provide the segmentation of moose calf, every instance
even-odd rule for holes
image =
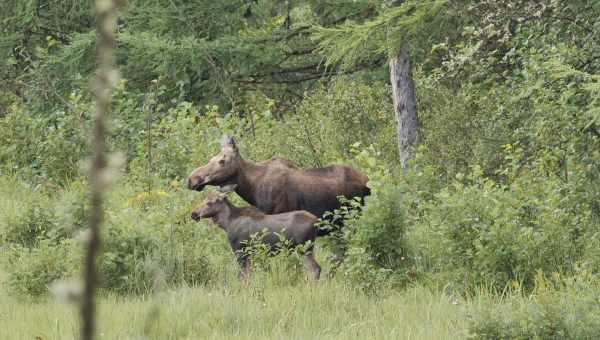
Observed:
[[[273,249],[281,245],[282,238],[290,242],[292,247],[297,247],[311,241],[302,254],[305,266],[313,280],[319,280],[321,268],[314,259],[312,242],[314,242],[316,235],[315,223],[319,220],[314,215],[306,211],[301,210],[278,214],[268,215],[252,206],[241,208],[235,206],[226,198],[227,194],[212,192],[206,198],[192,213],[192,219],[197,220],[204,218],[212,218],[227,234],[228,240],[234,252],[241,267],[240,278],[244,279],[249,275],[250,263],[245,249],[252,236],[264,231],[266,232],[260,241]]]

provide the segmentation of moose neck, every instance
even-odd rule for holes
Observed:
[[[252,205],[256,205],[255,195],[257,186],[257,182],[255,179],[257,178],[261,171],[258,166],[254,163],[249,161],[241,160],[240,169],[239,167],[237,178],[237,186],[235,192],[247,202]]]
[[[231,204],[226,198],[224,202],[224,207],[215,215],[213,217],[214,222],[218,224],[220,227],[226,231],[228,231],[231,222],[236,215],[239,209]]]

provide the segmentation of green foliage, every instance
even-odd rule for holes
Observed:
[[[57,111],[48,117],[36,117],[20,107],[14,107],[0,122],[0,141],[4,147],[0,150],[1,172],[8,174],[16,174],[27,179],[50,180],[60,185],[64,185],[79,176],[79,163],[87,153],[87,139],[85,133],[88,121],[87,117],[89,113],[84,105],[79,102],[80,97],[74,96],[72,100],[72,109],[68,111]]]
[[[535,296],[528,300],[511,297],[508,302],[500,307],[489,305],[476,316],[470,327],[471,339],[594,339],[600,331],[600,321],[597,302],[598,292],[597,282],[580,274],[574,278],[563,279],[558,276],[548,279],[541,275],[536,276]]]
[[[157,278],[164,277],[165,284],[206,285],[225,278],[233,269],[223,270],[233,263],[227,244],[204,227],[196,227],[188,216],[191,209],[190,195],[180,190],[178,181],[171,183],[167,189],[145,192],[136,187],[144,187],[144,183],[122,182],[119,189],[109,194],[103,234],[103,254],[100,261],[101,287],[110,291],[121,293],[145,293],[154,290]],[[40,295],[46,293],[46,286],[55,280],[77,275],[81,258],[80,239],[85,238],[87,221],[88,205],[86,186],[82,183],[74,182],[66,189],[56,193],[36,191],[18,181],[2,178],[3,192],[12,194],[10,199],[0,201],[0,247],[8,257],[1,259],[7,268],[8,282],[13,293],[27,295]]]
[[[11,292],[18,295],[33,296],[45,295],[47,288],[53,281],[79,275],[79,268],[81,261],[81,251],[76,232],[82,229],[87,220],[87,206],[86,191],[81,183],[73,182],[67,189],[61,190],[53,195],[39,187],[29,185],[12,177],[0,177],[0,194],[5,199],[0,199],[0,249],[4,255],[0,260],[0,264],[7,274],[6,283]]]
[[[536,271],[569,273],[578,261],[585,261],[580,248],[586,241],[585,232],[595,233],[594,224],[580,218],[589,214],[586,209],[570,201],[569,187],[557,180],[542,179],[534,174],[522,174],[509,186],[499,185],[488,179],[481,179],[481,170],[476,169],[466,185],[458,181],[436,195],[436,199],[423,206],[424,214],[415,234],[423,246],[423,257],[430,257],[434,272],[456,275],[450,280],[458,280],[463,286],[475,283],[492,285],[501,288],[510,282],[518,282],[527,287],[532,286]]]
[[[192,286],[216,284],[218,282],[226,282],[229,278],[228,274],[232,273],[237,264],[233,259],[225,241],[220,237],[219,230],[211,230],[209,226],[204,225],[198,226],[191,225],[183,226],[172,225],[167,229],[163,230],[162,241],[158,253],[154,255],[156,264],[167,278],[167,283],[171,285],[187,285]]]
[[[324,165],[338,159],[348,159],[351,155],[351,146],[357,142],[363,145],[374,145],[381,151],[381,155],[386,155],[388,161],[393,161],[395,152],[394,144],[389,141],[394,139],[394,122],[388,94],[389,89],[383,83],[376,86],[370,86],[365,83],[344,77],[339,77],[326,89],[316,91],[299,106],[296,118],[292,120],[291,128],[294,133],[295,145],[310,146],[310,150],[302,150],[303,154],[309,152],[314,160],[311,164]],[[312,125],[308,122],[320,122]]]
[[[158,238],[147,231],[139,228],[132,222],[140,222],[137,220],[129,219],[128,213],[117,217],[118,221],[110,221],[104,231],[105,249],[101,261],[100,268],[103,278],[103,286],[117,291],[122,293],[131,292],[146,292],[151,290],[154,272],[150,260],[151,255],[158,247]]]
[[[383,84],[378,88],[374,88],[361,81],[339,76],[329,87],[318,88],[305,98],[296,109],[295,115],[288,117],[283,121],[274,120],[267,108],[262,115],[255,115],[256,138],[248,136],[240,141],[241,149],[252,159],[266,159],[276,155],[289,158],[302,167],[324,166],[330,163],[348,159],[351,155],[351,146],[357,142],[363,145],[374,145],[383,150],[382,157],[391,162],[396,159],[394,145],[388,141],[394,138],[394,123],[386,88]]]
[[[279,235],[281,245],[274,249],[262,242],[266,234],[266,230],[253,235],[245,244],[244,253],[249,258],[251,265],[251,281],[253,289],[257,292],[261,292],[266,285],[289,286],[294,286],[304,282],[306,276],[301,257],[302,249],[305,249],[311,245],[307,244],[302,247],[292,248],[290,241]]]
[[[407,226],[407,213],[408,207],[403,197],[402,187],[395,184],[391,173],[383,163],[379,161],[380,154],[372,147],[361,152],[357,156],[357,162],[364,165],[360,167],[367,170],[369,177],[369,186],[371,193],[365,200],[365,206],[358,219],[351,224],[350,229],[354,229],[354,234],[350,239],[350,246],[364,248],[367,253],[371,254],[372,260],[379,266],[385,268],[395,268],[404,267],[407,263],[402,261],[409,257],[409,247],[405,239]]]
[[[365,200],[363,208],[360,201],[340,199],[343,204],[341,208],[328,215],[321,223],[320,228],[333,230],[326,242],[333,252],[344,257],[342,268],[342,274],[349,284],[371,294],[377,294],[386,287],[401,285],[416,278],[412,247],[407,237],[408,225],[407,211],[409,207],[403,196],[402,187],[395,182],[390,172],[382,162],[374,147],[370,147],[359,152],[355,150],[355,162],[369,174],[369,186],[371,193]],[[340,230],[339,226],[340,222],[344,225]]]
[[[505,113],[509,110],[496,106],[497,102],[491,103],[484,98],[479,97],[479,90],[465,85],[464,90],[458,92],[440,86],[436,80],[429,77],[421,78],[420,73],[416,91],[420,94],[418,100],[422,125],[421,136],[421,151],[419,155],[419,165],[431,167],[433,172],[444,182],[453,180],[457,173],[468,173],[472,163],[479,164],[486,173],[492,174],[502,161],[500,157],[501,146],[512,142],[513,127],[518,124],[514,120],[513,116]],[[507,94],[498,94],[499,98]],[[490,117],[490,111],[495,113]]]
[[[107,141],[110,150],[126,154],[125,174],[106,199],[101,286],[109,292],[145,294],[163,285],[233,286],[238,268],[222,232],[206,222],[193,223],[188,216],[198,194],[181,188],[188,173],[217,153],[221,133],[234,133],[243,156],[255,162],[282,155],[303,168],[347,162],[369,175],[370,196],[364,202],[350,201],[332,214],[334,235],[317,242],[318,256],[346,254],[336,277],[357,294],[384,295],[393,289],[421,283],[463,293],[487,286],[494,296],[506,288],[517,290],[520,305],[500,299],[475,319],[471,329],[474,338],[592,338],[598,333],[595,283],[566,283],[557,279],[584,270],[593,278],[600,270],[600,114],[598,5],[589,1],[354,1],[150,1],[129,1],[119,20],[118,63],[123,79],[114,97]],[[87,139],[93,106],[86,90],[92,72],[95,35],[88,1],[25,1],[0,5],[0,138],[0,265],[12,294],[41,296],[52,281],[77,275],[81,256],[79,239],[85,237],[89,205],[83,166],[88,155]],[[388,57],[402,44],[407,47],[413,66],[421,124],[420,142],[408,169],[398,169],[395,124],[386,67]],[[250,247],[255,274],[240,304],[246,306],[249,298],[266,305],[270,289],[279,286],[301,291],[304,273],[297,252],[285,247],[274,258],[258,243]],[[223,320],[211,321],[230,326],[236,311]],[[552,283],[539,278],[553,276]]]
[[[54,281],[79,274],[78,269],[81,262],[81,256],[78,245],[71,240],[62,241],[58,244],[48,239],[40,240],[36,247],[29,248],[18,245],[11,246],[7,253],[7,257],[3,259],[8,276],[7,285],[11,292],[23,296],[31,296],[35,297],[46,294],[49,286]]]
[[[0,205],[0,247],[5,247],[15,246],[27,248],[34,248],[42,241],[46,240],[57,243],[74,236],[76,231],[82,229],[87,217],[87,202],[85,192],[80,183],[74,183],[67,189],[61,192],[58,199],[52,199],[45,190],[24,184],[13,178],[3,178],[1,183],[5,186],[5,193],[12,192],[6,201],[2,201]]]
[[[218,279],[223,272],[217,269],[223,266],[223,258],[212,254],[219,254],[224,257],[227,248],[216,240],[205,228],[199,228],[194,225],[189,217],[191,206],[190,195],[183,195],[177,182],[171,183],[169,189],[148,192],[139,189],[138,186],[144,187],[143,183],[124,183],[121,189],[111,193],[112,203],[108,208],[106,224],[104,230],[105,247],[101,262],[101,270],[103,274],[103,288],[122,293],[145,293],[153,290],[157,279],[164,276],[164,284],[170,285],[181,284],[193,285],[210,283]]]
[[[1,225],[2,235],[2,244],[10,243],[29,248],[35,246],[40,240],[48,237],[55,229],[55,219],[51,210],[49,212],[49,204],[44,204],[38,201],[33,201],[26,204],[29,206],[20,211],[9,215],[4,213],[2,227]]]
[[[212,127],[199,125],[206,120],[196,120],[199,114],[198,110],[189,103],[183,102],[176,107],[168,110],[165,115],[150,125],[150,135],[148,135],[147,127],[140,134],[136,148],[136,154],[146,156],[135,158],[131,165],[141,176],[156,175],[160,178],[175,179],[183,179],[188,175],[192,167],[191,160],[199,163],[210,158],[205,144],[201,143],[202,139],[214,139],[217,135]]]
[[[59,197],[55,198],[52,211],[55,218],[55,223],[60,232],[63,237],[71,237],[87,227],[90,205],[88,191],[89,190],[88,183],[84,181],[73,181],[61,191]]]
[[[319,47],[327,57],[327,66],[341,64],[343,69],[351,69],[359,65],[371,62],[375,59],[395,54],[401,44],[414,41],[417,46],[419,38],[419,28],[423,27],[422,22],[427,22],[439,15],[441,10],[445,7],[446,1],[404,1],[401,6],[390,6],[389,2],[383,2],[378,9],[379,13],[374,19],[358,23],[349,22],[344,25],[333,27],[316,27],[314,37],[319,43]]]

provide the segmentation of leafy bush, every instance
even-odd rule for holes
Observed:
[[[186,178],[192,168],[202,161],[207,161],[211,155],[206,147],[206,140],[218,141],[217,134],[211,134],[211,126],[201,126],[207,120],[196,120],[199,115],[198,109],[189,103],[183,102],[176,107],[168,110],[164,116],[155,117],[151,128],[150,137],[146,128],[141,133],[136,149],[137,156],[134,160],[132,166],[137,168],[141,176],[147,176],[149,167],[152,174],[161,178],[172,179],[179,179]],[[147,150],[150,145],[151,151]]]
[[[211,283],[232,273],[230,268],[233,261],[229,250],[221,234],[192,222],[190,216],[193,192],[181,188],[177,181],[166,187],[148,192],[138,190],[145,184],[130,180],[123,180],[107,197],[105,224],[103,226],[103,251],[100,262],[101,286],[105,289],[120,293],[143,293],[152,290],[156,277],[164,275],[166,284],[202,285]],[[10,199],[0,199],[0,232],[2,253],[11,254],[6,263],[11,290],[18,294],[39,295],[45,293],[46,285],[53,281],[78,272],[80,261],[80,244],[77,240],[86,235],[88,203],[86,185],[82,182],[73,182],[64,189],[53,193],[36,191],[16,180],[2,178],[2,192],[9,194]],[[52,254],[53,246],[58,250]]]
[[[447,279],[468,286],[474,284],[488,284],[501,288],[513,280],[527,286],[532,286],[535,272],[569,272],[574,264],[581,259],[582,229],[588,227],[581,224],[579,212],[568,198],[568,188],[558,181],[534,175],[523,175],[510,186],[504,186],[480,177],[481,173],[475,166],[472,177],[464,180],[472,184],[464,184],[458,181],[436,195],[436,199],[425,204],[423,208],[424,214],[422,221],[415,229],[416,242],[422,245],[422,255],[432,261],[432,271],[448,275]]]
[[[208,285],[220,281],[225,282],[230,279],[229,275],[237,270],[237,264],[233,257],[226,239],[221,231],[205,222],[196,222],[189,219],[190,210],[183,208],[175,213],[176,222],[171,221],[163,226],[161,234],[161,242],[155,257],[160,269],[167,275],[169,284]]]
[[[0,162],[2,171],[7,174],[16,174],[26,179],[42,181],[50,180],[60,185],[67,183],[79,176],[79,162],[88,154],[86,132],[89,121],[89,111],[87,106],[80,102],[81,96],[73,95],[70,102],[68,111],[58,110],[47,116],[40,116],[30,112],[21,107],[13,107],[6,116],[0,119],[0,146]]]
[[[139,293],[149,291],[152,286],[153,277],[155,268],[151,266],[151,255],[157,250],[159,241],[157,237],[149,232],[138,228],[139,220],[131,220],[135,224],[129,224],[124,218],[128,215],[122,214],[125,216],[120,216],[118,221],[111,221],[106,225],[104,235],[104,251],[101,258],[100,271],[102,274],[102,286],[109,289],[122,293],[135,292]]]
[[[364,145],[375,145],[377,149],[382,151],[381,156],[387,160],[395,159],[395,145],[389,141],[394,140],[395,125],[389,94],[389,89],[384,86],[371,86],[362,81],[348,77],[339,77],[328,87],[321,87],[307,94],[292,114],[280,120],[275,118],[269,107],[262,108],[254,114],[256,139],[243,130],[238,134],[248,136],[242,143],[242,149],[256,160],[262,160],[277,155],[289,158],[302,167],[326,166],[331,163],[346,160],[352,155],[352,145],[358,142]]]
[[[13,186],[15,191],[10,202],[4,202],[0,206],[0,244],[11,245],[17,245],[29,248],[34,247],[42,240],[50,240],[57,242],[75,236],[76,231],[83,229],[87,222],[87,215],[88,203],[86,190],[82,182],[74,182],[66,188],[51,195],[38,187],[24,185],[16,180],[6,179],[3,184],[9,187]]]
[[[518,117],[506,114],[507,107],[501,106],[492,99],[488,100],[477,96],[478,88],[470,88],[467,84],[457,92],[440,86],[434,79],[424,77],[419,79],[417,92],[418,94],[419,114],[422,124],[420,134],[422,151],[419,162],[419,167],[428,166],[433,167],[436,174],[446,182],[452,180],[457,173],[467,173],[472,164],[479,164],[487,174],[492,174],[499,167],[502,160],[500,152],[502,145],[512,142],[511,135],[514,125],[518,125]],[[498,97],[503,98],[506,94],[497,93]]]
[[[56,220],[56,226],[60,231],[60,235],[64,237],[73,237],[79,231],[87,227],[90,201],[88,193],[89,189],[86,182],[81,180],[74,181],[65,186],[65,188],[58,193],[57,197],[54,197],[53,209]]]
[[[313,136],[304,137],[314,140],[320,140],[322,150],[327,150],[333,159],[324,159],[321,164],[326,164],[335,159],[348,159],[353,155],[351,146],[358,142],[364,145],[372,145],[380,151],[379,158],[389,161],[396,161],[396,145],[389,142],[395,140],[395,122],[391,105],[390,89],[382,84],[378,86],[368,85],[362,82],[341,77],[327,90],[315,92],[305,100],[299,109],[305,121],[319,122],[315,124],[309,124],[307,133],[312,132]],[[298,137],[302,137],[301,133]]]
[[[324,221],[322,228],[333,228],[333,232],[328,238],[327,243],[334,253],[344,256],[342,272],[350,284],[370,293],[377,293],[383,286],[398,285],[414,279],[416,274],[413,264],[412,246],[407,236],[408,227],[407,202],[403,196],[402,187],[396,183],[387,167],[383,165],[378,152],[372,147],[360,151],[355,149],[356,156],[354,161],[359,168],[366,169],[369,177],[368,185],[371,190],[371,194],[365,198],[365,204],[363,208],[358,200],[346,201],[342,198],[343,206],[331,214],[331,222]],[[344,225],[342,229],[337,228],[337,220],[342,220]]]
[[[81,255],[79,249],[79,245],[71,240],[66,240],[57,244],[49,240],[42,240],[36,247],[30,248],[17,245],[9,247],[7,252],[8,256],[4,261],[6,266],[8,276],[7,283],[9,289],[14,293],[25,296],[39,296],[47,293],[48,285],[54,281],[77,275],[81,260]]]
[[[56,223],[53,212],[48,203],[43,204],[42,200],[35,200],[28,203],[28,206],[23,208],[23,210],[11,216],[4,216],[1,229],[2,233],[2,241],[5,243],[19,245],[25,247],[33,247],[37,245],[40,240],[51,237],[51,234],[56,231],[55,227]]]
[[[122,182],[119,190],[113,191],[110,195],[110,204],[107,208],[107,217],[104,229],[104,251],[101,264],[104,288],[122,293],[142,293],[152,290],[155,276],[164,274],[167,284],[205,284],[212,280],[215,271],[213,263],[209,259],[214,246],[210,246],[205,233],[195,227],[188,216],[192,204],[189,191],[181,191],[176,181],[167,188],[141,193],[137,187],[144,187],[142,182]]]

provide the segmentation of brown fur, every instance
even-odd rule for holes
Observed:
[[[327,167],[303,170],[298,168],[290,161],[279,157],[275,157],[260,163],[255,163],[242,159],[232,137],[226,137],[222,144],[221,152],[211,159],[208,164],[194,170],[188,178],[188,187],[193,190],[201,191],[205,185],[213,185],[222,186],[230,184],[237,184],[235,192],[250,204],[255,206],[261,211],[268,214],[280,213],[298,210],[305,210],[319,217],[323,217],[324,213],[339,208],[340,204],[336,196],[343,196],[347,198],[358,197],[362,198],[369,194],[371,190],[367,187],[368,177],[349,166],[343,165],[335,165]]]
[[[224,193],[209,193],[207,197],[192,213],[192,218],[196,220],[203,218],[211,218],[227,233],[228,241],[238,260],[242,269],[240,276],[243,278],[248,275],[249,261],[245,249],[252,236],[266,230],[266,233],[260,242],[274,249],[281,245],[281,236],[288,241],[293,248],[311,242],[303,251],[304,263],[313,279],[318,280],[320,273],[320,267],[314,259],[312,243],[316,236],[315,223],[319,220],[315,216],[305,211],[296,211],[279,214],[267,215],[252,207],[239,208],[230,203]]]

